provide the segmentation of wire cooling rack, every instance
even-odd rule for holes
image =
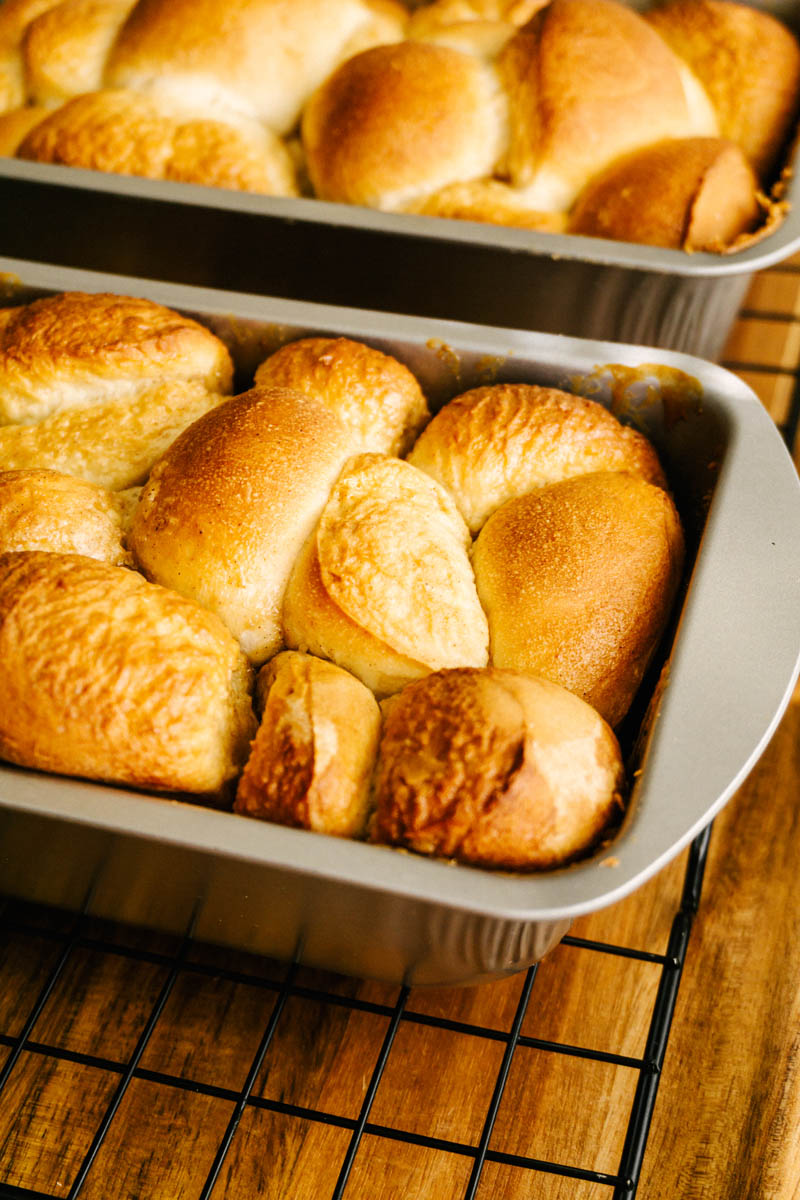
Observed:
[[[384,1200],[485,1200],[496,1195],[546,1198],[559,1181],[573,1200],[633,1200],[636,1194],[711,836],[710,827],[692,843],[673,891],[666,944],[659,952],[600,938],[569,936],[543,963],[499,984],[429,993],[352,980],[198,944],[189,936],[177,939],[6,899],[0,911],[0,1197],[162,1200],[274,1197],[280,1200]],[[800,413],[800,258],[757,278],[723,360],[756,390],[794,449]],[[604,1036],[588,1035],[553,1016],[576,987],[582,987],[608,1022]],[[626,1112],[622,1138],[607,1147],[610,1105]],[[634,1005],[643,1045],[610,1030],[630,1027]],[[599,1078],[593,1093],[606,1103],[581,1104],[587,1075]],[[540,1091],[528,1091],[532,1061],[539,1065]]]

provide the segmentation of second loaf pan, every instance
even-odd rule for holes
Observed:
[[[200,186],[112,175],[81,168],[34,163],[0,157],[0,253],[55,264],[142,275],[192,285],[541,331],[600,340],[616,340],[678,350],[712,360],[718,358],[754,274],[800,251],[800,181],[793,177],[786,192],[790,207],[782,224],[764,240],[727,257],[570,235],[545,233],[459,220],[399,214],[305,198],[284,199]]]
[[[562,936],[575,916],[613,904],[650,878],[703,828],[734,793],[768,742],[797,677],[800,634],[800,482],[776,428],[755,395],[734,375],[697,358],[624,344],[611,344],[191,288],[0,259],[5,304],[63,290],[107,291],[144,296],[200,318],[230,343],[244,377],[275,345],[312,332],[357,337],[397,356],[417,374],[434,404],[480,381],[521,380],[565,388],[605,402],[645,430],[661,454],[688,532],[687,585],[673,631],[642,696],[637,724],[626,737],[632,764],[640,768],[626,821],[612,845],[570,868],[533,876],[479,870],[353,841],[341,840],[131,791],[0,765],[0,892],[178,932],[191,927],[199,938],[353,974],[416,984],[472,983],[519,970],[537,959]]]

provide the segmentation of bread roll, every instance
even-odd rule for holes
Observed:
[[[496,666],[534,672],[567,688],[591,704],[614,727],[626,713],[664,629],[679,582],[683,555],[681,522],[666,492],[626,472],[597,472],[553,484],[506,503],[488,519],[475,543],[472,558],[479,595],[489,621],[491,662]]]
[[[260,664],[282,647],[280,611],[287,580],[301,546],[314,527],[335,480],[351,451],[352,435],[319,399],[285,389],[256,387],[221,404],[189,427],[167,450],[153,470],[141,496],[131,530],[131,548],[140,567],[151,578],[195,600],[221,617],[253,662]]]
[[[646,15],[651,25],[700,79],[717,112],[720,134],[739,144],[762,179],[768,179],[785,144],[797,115],[800,96],[800,45],[790,29],[770,14],[753,5],[722,0],[667,0]]]
[[[380,696],[397,690],[410,680],[445,666],[485,665],[487,658],[487,630],[468,557],[469,533],[451,498],[437,483],[402,460],[376,455],[361,455],[348,462],[334,488],[315,531],[304,546],[291,577],[284,602],[283,622],[286,645],[331,659],[354,674]]]
[[[310,179],[318,198],[365,205],[388,211],[403,210],[448,184],[490,177],[507,144],[507,103],[494,69],[479,58],[443,45],[410,41],[376,47],[348,60],[322,84],[307,103],[302,119],[302,136]]]
[[[136,0],[61,0],[36,17],[27,27],[21,47],[28,100],[52,108],[81,93],[101,89],[107,56],[120,26]]]
[[[555,389],[526,384],[499,384],[476,388],[454,398],[438,412],[416,442],[407,460],[448,488],[473,533],[477,532],[491,513],[507,501],[539,487],[574,475],[604,470],[627,470],[660,487],[666,483],[655,449],[641,433],[620,423],[602,404]]]
[[[525,23],[550,0],[431,0],[415,8],[408,25],[407,36],[424,38],[453,27],[478,22],[501,22],[517,26]]]
[[[503,50],[497,62],[511,101],[511,140],[505,169],[511,182],[526,190],[531,207],[565,211],[591,177],[614,160],[633,149],[669,137],[716,134],[717,122],[709,102],[682,63],[640,14],[616,0],[553,0],[516,33]]]
[[[722,138],[672,139],[637,151],[613,164],[590,182],[579,197],[569,219],[568,232],[685,250],[721,253],[736,246],[737,239],[754,230],[762,217],[757,178],[740,147]]]
[[[25,104],[28,97],[22,55],[22,43],[29,25],[42,13],[55,6],[59,0],[4,0],[0,5],[0,112],[15,109]]]
[[[179,382],[159,385],[131,399],[109,401],[58,412],[34,424],[0,425],[0,470],[44,468],[75,476],[112,490],[125,489],[142,483],[147,477],[153,464],[184,429],[226,398],[208,390],[202,384]]]
[[[78,479],[51,471],[33,470],[0,472],[0,553],[28,550],[78,554],[116,565],[128,564],[130,557],[123,543],[123,508],[109,490]]]
[[[26,767],[159,790],[216,793],[241,770],[254,729],[248,665],[237,644],[213,615],[175,594],[146,582],[139,574],[77,555],[25,552],[0,555],[0,757]]]
[[[567,217],[565,213],[538,210],[529,204],[524,191],[497,180],[489,179],[449,185],[406,206],[406,212],[422,215],[497,224],[551,233],[566,233]]]
[[[48,110],[37,106],[27,106],[13,109],[4,113],[0,111],[0,155],[11,157],[15,155],[20,144],[31,130],[48,114]]]
[[[537,869],[558,867],[593,847],[620,809],[623,772],[620,751],[612,731],[591,707],[557,685],[522,673],[491,669],[440,671],[412,684],[386,703],[376,776],[376,810],[372,840],[481,867]]]
[[[139,94],[134,91],[105,89],[74,97],[33,128],[18,145],[17,156],[23,159],[75,166],[154,179],[201,184],[272,195],[297,195],[298,189],[294,164],[287,147],[276,135],[252,119],[219,121],[169,98]]]
[[[230,391],[233,365],[225,345],[202,325],[152,301],[113,295],[69,292],[38,300],[21,307],[0,310],[0,425],[15,423],[31,424],[62,411],[117,400],[132,400],[164,382],[195,383],[212,392]]]
[[[345,58],[375,43],[401,38],[408,16],[405,6],[394,0],[138,0],[116,41],[106,65],[106,86],[165,94],[225,119],[225,112],[252,117],[279,135],[289,133],[297,122],[302,107],[311,91]]]
[[[370,786],[381,722],[380,709],[371,692],[350,674],[331,663],[288,650],[279,654],[259,672],[259,686],[265,693],[263,716],[238,788],[233,810],[246,815],[337,836],[358,837],[363,836],[370,811]]]
[[[328,338],[303,338],[285,345],[257,368],[255,383],[288,387],[320,397],[351,431],[355,439],[353,452],[360,450],[403,455],[430,416],[426,399],[417,380],[410,370],[393,357],[359,342],[344,337]]]

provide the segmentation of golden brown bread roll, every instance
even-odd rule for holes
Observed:
[[[138,0],[117,38],[108,60],[105,78],[106,86],[151,92],[155,90],[190,103],[224,119],[224,112],[252,116],[277,134],[287,134],[296,123],[307,96],[341,60],[373,44],[402,37],[408,15],[404,5],[394,0]]]
[[[233,365],[224,343],[202,325],[154,302],[122,296],[68,292],[38,300],[21,307],[0,310],[0,424],[33,423],[58,412],[116,400],[130,400],[167,381],[195,383],[212,392],[230,391]]]
[[[348,60],[319,87],[306,106],[301,127],[310,178],[318,197],[385,209],[437,212],[433,195],[455,185],[494,181],[510,185],[501,207],[516,222],[537,213],[564,212],[592,175],[625,152],[665,137],[716,133],[716,120],[704,92],[683,63],[640,15],[616,0],[552,0],[521,27],[488,37],[460,25],[458,39],[446,28],[427,39],[378,47]],[[470,198],[469,216],[481,220],[481,198],[488,204],[486,219],[495,219],[499,211],[496,189]]]
[[[522,673],[492,669],[442,671],[410,685],[384,704],[384,723],[376,772],[376,811],[371,840],[478,866],[511,869],[538,869],[559,866],[585,852],[597,841],[620,810],[623,772],[619,747],[611,730],[590,706],[555,684]]]
[[[362,837],[370,811],[370,787],[381,722],[380,708],[369,689],[340,667],[308,655],[286,650],[260,670],[258,684],[265,697],[261,722],[237,789],[234,810],[245,815],[337,836]]]
[[[77,555],[24,552],[0,555],[0,757],[26,767],[160,790],[216,793],[241,770],[255,726],[250,696],[250,669],[237,644],[216,617],[181,597],[151,584],[135,572]]]
[[[315,92],[303,110],[302,136],[309,175],[316,195],[322,199],[366,205],[385,210],[402,210],[450,183],[490,176],[506,145],[506,101],[494,70],[478,58],[443,45],[409,41],[372,48],[346,61]]]
[[[665,491],[625,472],[601,472],[578,476],[537,490],[505,504],[488,519],[474,545],[472,560],[479,594],[489,621],[491,662],[496,666],[529,671],[561,684],[591,704],[614,727],[623,719],[663,632],[679,582],[683,555],[683,536],[676,509]]]
[[[255,383],[287,387],[319,396],[351,431],[355,438],[353,453],[360,450],[403,455],[430,416],[426,399],[417,380],[408,368],[389,355],[350,338],[303,338],[283,346],[258,367],[255,374]]]
[[[499,384],[476,388],[454,398],[437,413],[416,442],[407,460],[442,484],[452,495],[474,535],[492,512],[508,500],[539,487],[578,474],[606,470],[627,470],[661,487],[666,482],[655,450],[642,433],[620,423],[604,405],[557,389],[525,384]]]
[[[124,502],[120,503],[113,492],[82,480],[52,471],[35,469],[0,472],[0,552],[31,550],[78,554],[116,565],[128,564],[130,557],[123,543]]]
[[[73,97],[35,126],[18,145],[17,157],[40,162],[62,164],[142,177],[200,184],[272,195],[297,195],[298,189],[294,163],[287,147],[276,135],[254,120],[243,117],[220,122],[169,98],[139,94],[134,91],[104,89]]]
[[[0,5],[0,112],[17,108],[25,104],[28,96],[22,54],[22,44],[29,25],[40,15],[57,4],[59,0],[4,0]]]
[[[788,28],[769,13],[752,5],[724,0],[667,0],[646,15],[654,29],[688,65],[703,85],[716,110],[721,135],[738,143],[762,179],[768,177],[796,119],[800,97],[800,44]]]
[[[314,526],[351,448],[352,435],[318,398],[281,388],[256,387],[221,404],[191,425],[167,450],[152,471],[134,515],[130,541],[135,558],[147,575],[216,612],[238,639],[252,661],[259,665],[282,647],[280,612],[285,586],[300,548]]]
[[[22,40],[21,51],[28,99],[36,104],[53,107],[78,94],[101,89],[107,56],[119,28],[136,0],[60,0],[30,22]]]
[[[487,630],[468,557],[469,533],[450,496],[439,484],[400,459],[368,454],[350,459],[338,479],[313,534],[303,548],[291,576],[284,601],[283,622],[286,645],[331,659],[354,674],[380,696],[397,690],[409,681],[442,667],[487,663]]]
[[[569,219],[568,231],[574,233],[693,251],[722,252],[735,246],[736,240],[755,229],[762,215],[757,177],[740,147],[724,138],[673,139],[637,151],[614,163],[590,182],[579,197]]]
[[[35,106],[27,106],[13,109],[7,112],[0,112],[0,155],[11,157],[15,155],[21,143],[30,131],[47,115],[49,110]]]
[[[716,133],[716,119],[700,87],[695,86],[683,64],[638,13],[615,0],[553,0],[509,40],[497,61],[511,102],[511,137],[506,166],[511,182],[527,191],[529,203],[544,209],[567,210],[590,177],[624,153],[662,138]]]

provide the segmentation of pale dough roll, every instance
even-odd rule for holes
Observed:
[[[148,583],[135,572],[80,556],[32,552],[0,555],[0,756],[25,767],[159,790],[215,794],[241,770],[255,726],[250,695],[251,678],[248,665],[237,644],[217,618],[176,594]]]
[[[0,552],[31,550],[78,554],[116,565],[128,564],[130,557],[123,543],[123,509],[112,492],[86,481],[51,471],[36,469],[0,472]]]
[[[288,149],[276,135],[252,119],[218,120],[170,98],[140,94],[134,91],[105,89],[73,97],[36,126],[21,142],[16,153],[20,158],[156,179],[192,183],[272,195],[296,195],[298,191],[294,162]]]
[[[352,432],[356,440],[352,449],[404,455],[430,416],[426,399],[415,376],[398,360],[378,350],[347,338],[320,338],[296,340],[281,348],[260,365],[255,374],[255,383],[289,387],[320,397]]]
[[[434,481],[402,460],[370,454],[353,458],[343,470],[322,513],[316,532],[305,546],[291,578],[284,603],[283,620],[287,645],[330,658],[356,675],[378,694],[386,694],[432,670],[457,665],[485,665],[487,658],[487,630],[468,557],[469,533],[449,494]]]
[[[800,88],[800,43],[788,27],[767,12],[752,5],[721,0],[670,0],[654,7],[646,17],[656,31],[689,66],[709,95],[719,119],[719,133],[739,144],[762,178],[769,175],[797,117]]]
[[[655,450],[642,433],[620,423],[604,405],[557,389],[525,384],[499,384],[473,389],[451,400],[440,410],[419,437],[407,460],[433,477],[453,495],[473,534],[477,532],[490,514],[508,500],[542,486],[574,475],[603,470],[628,470],[661,487],[666,482]]]
[[[175,382],[160,385],[126,400],[114,400],[56,413],[34,424],[0,425],[0,470],[44,468],[75,476],[112,490],[126,489],[144,482],[154,463],[183,430],[226,398],[198,383]]]
[[[489,620],[491,662],[497,666],[533,672],[564,686],[591,704],[614,727],[624,718],[665,626],[680,578],[684,540],[678,515],[667,493],[632,475],[621,472],[598,472],[553,484],[505,504],[488,519],[475,543],[472,558],[479,595]]]
[[[231,356],[222,341],[200,324],[152,301],[108,294],[69,292],[38,300],[21,307],[0,310],[0,424],[33,423],[60,411],[120,399],[133,399],[164,381],[196,383],[213,392],[230,391],[232,376]]]
[[[317,398],[281,388],[256,387],[225,402],[194,423],[169,448],[152,471],[134,515],[130,541],[135,558],[149,577],[194,599],[220,616],[255,664],[264,662],[282,647],[280,612],[286,584],[299,550],[316,523],[339,471],[350,454],[352,438],[348,430]]]
[[[478,866],[511,869],[537,869],[558,867],[591,849],[621,810],[624,778],[620,750],[612,731],[591,707],[559,686],[523,673],[491,669],[442,671],[410,685],[384,704],[384,726],[380,744],[375,787],[376,811],[371,840]]]
[[[633,152],[598,174],[580,194],[569,219],[568,232],[678,249],[722,253],[736,246],[737,240],[755,229],[763,216],[757,178],[741,148],[726,139],[698,138],[694,139],[673,139]]]
[[[400,210],[451,183],[491,176],[507,142],[507,103],[494,69],[477,57],[434,43],[409,41],[376,47],[346,61],[312,96],[303,113],[302,135],[310,179],[318,198],[365,205],[389,211]]]
[[[370,787],[381,722],[380,708],[371,692],[356,678],[330,662],[288,650],[279,654],[259,672],[258,687],[265,697],[261,722],[239,784],[233,810],[241,814],[337,836],[362,837],[370,812]]]
[[[292,130],[309,95],[342,60],[373,44],[392,41],[402,37],[408,15],[405,6],[392,0],[138,0],[116,41],[107,64],[105,85],[147,92],[166,89],[175,98],[182,98],[211,115],[230,113],[253,117],[281,136]]]

